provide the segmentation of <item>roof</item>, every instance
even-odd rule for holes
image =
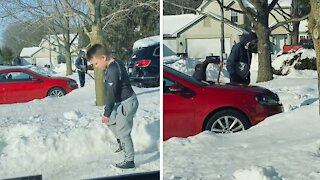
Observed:
[[[176,36],[176,34],[194,23],[195,22],[201,18],[205,16],[201,15],[191,14],[184,14],[182,15],[171,15],[163,16],[163,24],[165,24],[164,28],[163,29],[163,34],[166,35]]]
[[[279,0],[278,2],[281,7],[291,7],[292,0]],[[247,0],[242,0],[243,3],[245,7],[255,8],[254,7],[248,0]],[[230,0],[226,5],[226,6],[230,6],[234,4],[232,3],[238,1],[236,0]],[[268,0],[269,5],[272,1],[273,0]]]
[[[31,57],[36,53],[42,49],[42,47],[25,47],[27,48],[23,48],[20,54],[20,57]]]

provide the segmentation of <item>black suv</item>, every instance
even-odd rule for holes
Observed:
[[[131,83],[139,87],[155,87],[159,86],[160,74],[160,44],[158,43],[153,45],[136,50],[131,57],[128,62],[128,72]]]

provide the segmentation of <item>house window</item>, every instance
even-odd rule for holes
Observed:
[[[210,18],[205,18],[204,21],[204,27],[210,27],[211,26],[210,22]]]
[[[231,10],[231,22],[236,23],[238,22],[238,13],[236,12]]]

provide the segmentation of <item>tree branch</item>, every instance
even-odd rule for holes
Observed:
[[[298,18],[294,18],[284,21],[280,22],[275,25],[271,27],[270,26],[270,31],[272,31],[279,27],[289,23],[292,22],[300,21],[304,20],[308,18],[310,14],[309,14],[307,15],[306,15],[302,17]]]
[[[273,0],[269,5],[268,7],[267,14],[269,14],[278,2],[280,0]]]
[[[256,21],[254,20],[257,19],[257,16],[255,12],[253,12],[251,8],[246,8],[241,0],[237,0],[238,3],[240,7],[250,20],[252,22]]]
[[[70,3],[66,0],[63,0],[67,6],[72,12],[81,17],[81,19],[87,21],[89,23],[93,23],[93,22],[90,17],[81,11],[78,10],[72,7]]]

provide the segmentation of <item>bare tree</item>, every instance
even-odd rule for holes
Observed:
[[[44,30],[50,34],[43,37],[45,39],[49,42],[49,48],[49,52],[53,51],[57,51],[57,53],[62,54],[66,62],[67,72],[66,70],[66,75],[72,75],[71,62],[71,46],[74,41],[70,38],[71,28],[71,23],[69,17],[64,15],[68,13],[68,10],[64,4],[59,0],[37,0],[35,1],[8,1],[4,7],[3,5],[3,11],[16,21],[21,22],[25,21],[25,16],[27,16],[29,20],[27,21],[31,24],[35,23],[47,30]],[[51,45],[52,46],[60,47],[56,50],[51,49]],[[76,26],[75,20],[72,25],[72,26]],[[28,26],[21,28],[23,29],[27,28],[31,25],[27,25]],[[55,36],[54,41],[52,41],[52,36]],[[51,54],[50,56],[50,64],[51,62]]]
[[[119,1],[111,0],[86,0],[85,3],[88,9],[77,9],[73,7],[69,0],[62,0],[66,4],[73,16],[77,18],[81,24],[84,31],[90,39],[90,44],[103,44],[108,47],[108,44],[105,44],[104,38],[104,34],[103,29],[111,23],[125,16],[132,10],[139,7],[146,6],[152,7],[159,10],[159,0],[150,0],[140,1],[136,0],[132,1],[118,0]],[[104,71],[94,68],[95,80],[96,105],[101,106],[105,104],[105,87],[103,82],[104,78]],[[117,7],[112,11],[111,10],[106,14],[102,14],[102,8],[105,6]]]
[[[48,25],[49,29],[54,32],[57,31],[67,36],[63,36],[64,42],[69,42],[65,44],[65,52],[69,52],[70,46],[69,47],[70,37],[68,36],[70,31],[70,19],[74,20],[75,24],[79,23],[84,33],[90,38],[90,45],[99,43],[107,46],[104,35],[109,33],[104,31],[107,26],[117,21],[122,18],[129,16],[130,12],[139,7],[149,7],[159,12],[159,0],[134,0],[130,1],[124,0],[46,0],[24,1],[8,0],[8,2],[5,10],[6,14],[16,19],[26,18],[16,14],[24,14],[27,12],[28,16],[33,17],[29,19],[35,19],[34,17],[40,17],[42,23]],[[104,105],[105,98],[104,75],[104,71],[94,68],[95,80],[96,105],[100,106]],[[109,8],[108,11],[102,11],[103,8]],[[69,55],[65,53],[66,59],[69,59]],[[67,65],[67,69],[71,69],[71,65]],[[51,24],[54,26],[49,26]],[[9,8],[14,7],[16,8]]]
[[[320,98],[320,45],[319,47],[320,39],[320,24],[318,23],[320,15],[320,3],[317,1],[310,1],[311,10],[310,15],[308,19],[308,27],[313,40],[316,53],[317,68],[318,76],[318,93]],[[319,105],[319,115],[320,113],[320,103]]]

